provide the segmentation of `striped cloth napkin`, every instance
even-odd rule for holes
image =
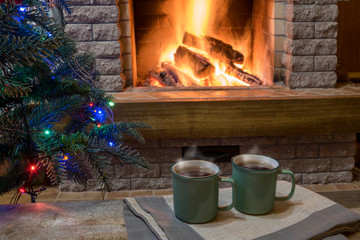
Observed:
[[[226,212],[219,212],[217,218],[210,222],[202,224],[188,224],[176,218],[173,211],[173,202],[172,195],[161,197],[144,197],[128,198],[124,200],[124,216],[129,240],[154,240],[158,239],[181,240],[228,240],[237,239],[280,240],[321,239],[334,240],[347,239],[340,233],[349,232],[355,232],[360,230],[360,215],[320,195],[300,186],[296,186],[296,190],[292,199],[288,201],[276,202],[273,211],[269,214],[257,216],[243,214],[234,209]],[[219,205],[224,205],[229,203],[231,198],[231,189],[220,189],[220,196]],[[291,186],[289,182],[279,181],[277,187],[277,195],[282,196],[287,194]]]

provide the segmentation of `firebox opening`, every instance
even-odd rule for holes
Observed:
[[[133,82],[133,86],[146,86],[157,87],[170,86],[174,87],[229,86],[249,86],[272,85],[274,76],[274,29],[274,4],[267,4],[260,0],[160,0],[156,1],[140,0],[134,0],[134,15],[136,58],[137,75]]]

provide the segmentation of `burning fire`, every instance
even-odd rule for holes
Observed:
[[[228,8],[229,1],[203,0],[174,0],[176,11],[173,12],[176,16],[175,20],[177,32],[177,41],[168,45],[160,58],[161,71],[167,73],[167,76],[171,76],[173,84],[181,84],[181,86],[242,86],[261,85],[262,81],[243,68],[246,64],[244,60],[248,55],[246,47],[241,49],[242,52],[237,51],[237,46],[231,45],[227,44],[235,39],[226,39],[226,43],[219,39],[210,37],[211,34],[209,26],[212,26],[213,22],[226,17]],[[164,74],[158,74],[158,76],[151,75],[148,79],[148,85],[158,87],[163,87],[168,85],[163,82],[170,82],[163,79]],[[215,2],[222,2],[222,6],[215,6]],[[247,43],[250,41],[242,41]]]
[[[149,84],[152,86],[159,87],[163,87],[166,86],[157,79],[153,77],[150,77],[150,79]]]

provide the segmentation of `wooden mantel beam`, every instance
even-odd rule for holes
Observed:
[[[335,96],[292,98],[263,98],[228,100],[204,100],[195,99],[191,101],[146,101],[142,102],[136,101],[124,101],[118,100],[114,112],[116,121],[142,121],[151,125],[152,129],[142,129],[141,131],[146,138],[195,138],[220,137],[259,136],[285,136],[305,134],[320,134],[356,132],[360,132],[360,95],[352,96]]]

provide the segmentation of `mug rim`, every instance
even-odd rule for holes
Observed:
[[[170,168],[170,171],[176,176],[177,176],[189,179],[201,179],[213,177],[216,175],[218,175],[220,171],[220,168],[215,164],[209,161],[203,160],[199,160],[193,159],[195,160],[182,160],[178,162],[173,164]],[[184,164],[183,162],[193,163],[196,162],[203,162],[205,163],[213,166],[216,167],[216,172],[212,173],[211,175],[200,177],[192,177],[184,175],[178,173],[173,170],[174,166],[178,164]]]
[[[231,160],[232,164],[235,168],[239,168],[246,171],[257,172],[259,173],[264,172],[270,172],[277,171],[279,169],[280,165],[278,161],[270,157],[262,155],[254,154],[241,154],[234,156]],[[234,159],[240,157],[244,157],[242,156],[256,157],[254,156],[259,157],[267,159],[271,161],[275,161],[277,164],[277,166],[273,168],[264,170],[256,169],[251,169],[247,168],[237,165],[234,161]]]

